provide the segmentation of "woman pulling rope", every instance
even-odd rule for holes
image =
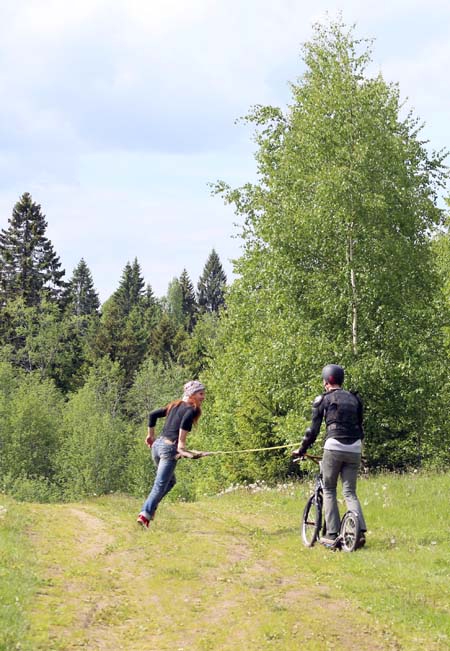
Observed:
[[[173,401],[164,407],[153,411],[149,414],[148,432],[145,443],[152,449],[152,455],[156,470],[156,474],[153,486],[147,498],[137,519],[138,524],[147,529],[160,502],[176,484],[175,470],[178,459],[182,457],[193,459],[208,456],[209,452],[204,452],[186,449],[186,439],[193,426],[197,423],[201,415],[201,406],[205,396],[205,386],[197,380],[191,380],[184,385],[184,393],[182,399]],[[166,418],[163,430],[160,436],[155,440],[155,426],[158,418]]]

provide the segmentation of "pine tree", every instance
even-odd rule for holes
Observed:
[[[213,248],[206,263],[202,274],[199,280],[197,290],[197,301],[201,312],[217,312],[224,304],[224,292],[227,280],[226,275],[224,271],[218,255]]]
[[[99,298],[94,286],[91,272],[83,258],[82,258],[77,266],[74,270],[72,277],[68,283],[63,295],[63,303],[71,313],[77,316],[86,316],[98,312],[100,304]]]
[[[193,285],[186,269],[184,269],[179,280],[182,296],[182,309],[185,321],[185,325],[188,332],[192,331],[195,325],[196,319],[197,306],[194,289]]]
[[[4,305],[9,300],[15,297],[22,297],[28,306],[37,306],[44,297],[53,300],[58,299],[64,286],[63,277],[65,273],[49,239],[45,237],[47,223],[41,211],[41,206],[33,202],[30,193],[24,193],[20,199],[15,205],[7,229],[2,229],[0,233],[0,303]]]

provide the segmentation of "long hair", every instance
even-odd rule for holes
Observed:
[[[190,405],[190,406],[194,408],[194,413],[193,424],[196,425],[202,413],[201,406],[197,405],[192,395],[185,400],[181,399],[170,402],[166,407],[167,411],[167,416],[172,408],[176,407],[182,403],[186,403]]]

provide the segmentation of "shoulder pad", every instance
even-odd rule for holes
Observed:
[[[324,396],[324,394],[321,394],[314,399],[313,403],[313,407],[317,407],[322,403]]]

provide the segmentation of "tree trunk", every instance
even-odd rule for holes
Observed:
[[[357,355],[358,339],[358,334],[357,330],[358,324],[357,299],[357,291],[355,273],[353,266],[353,251],[354,243],[352,231],[353,229],[353,221],[349,226],[349,232],[347,246],[347,260],[349,271],[349,277],[351,289],[352,327],[352,349],[355,356]]]

